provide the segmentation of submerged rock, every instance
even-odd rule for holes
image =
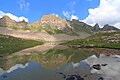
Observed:
[[[67,74],[68,75],[76,75],[76,73],[78,73],[83,80],[114,80],[119,80],[120,78],[120,56],[118,55],[112,55],[108,56],[101,54],[103,55],[101,55],[98,57],[94,56],[96,55],[91,56],[86,59],[82,61],[80,61],[80,63],[76,65],[76,63],[73,63],[68,65],[64,68],[63,73]],[[76,79],[75,78],[74,76],[71,76],[67,79],[66,78],[65,76],[65,80],[79,80],[79,79]],[[72,66],[70,69],[70,65]],[[81,80],[82,80],[81,78],[80,80]]]
[[[100,64],[95,64],[97,65],[94,65],[91,67],[97,70],[100,70],[101,68]]]
[[[61,74],[65,80],[84,80],[84,78],[83,78],[78,74],[70,75],[66,75],[60,72],[58,73]]]

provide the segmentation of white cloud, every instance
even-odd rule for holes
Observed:
[[[19,64],[15,64],[17,65],[11,67],[10,69],[5,72],[10,73],[20,68],[22,69],[28,67],[29,65],[29,63],[24,64],[26,65]]]
[[[78,16],[72,14],[72,12],[64,11],[63,10],[63,15],[68,19],[72,20],[73,19],[78,19]]]
[[[75,19],[78,20],[78,16],[75,15],[71,15],[71,20]]]
[[[63,11],[63,15],[67,18],[70,19],[71,13],[67,11]]]
[[[28,22],[28,18],[22,17],[24,16],[18,17],[10,13],[6,13],[2,11],[0,11],[0,18],[1,18],[6,15],[8,16],[13,20],[14,20],[18,22],[25,20],[27,22]]]
[[[29,11],[29,9],[30,3],[25,1],[26,0],[19,0],[18,2],[21,10]]]
[[[0,11],[0,18],[2,18],[5,14],[3,11]]]
[[[54,15],[57,17],[59,17],[59,15],[54,13],[51,14]]]
[[[94,25],[95,23],[99,23],[100,26],[102,26],[106,24],[108,24],[118,27],[116,28],[120,28],[120,0],[100,0],[100,4],[97,8],[91,9],[89,9],[89,13],[88,18],[87,16],[85,20],[83,20],[83,21],[89,24]]]
[[[78,0],[74,1],[75,0],[71,1],[70,2],[68,5],[69,6],[68,10],[66,10],[62,12],[65,17],[70,20],[74,19],[78,19],[78,18],[75,14],[76,11],[75,10],[76,4]],[[69,11],[69,9],[70,9],[70,10]]]

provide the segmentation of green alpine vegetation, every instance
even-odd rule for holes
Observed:
[[[11,37],[13,36],[4,35],[0,34],[0,56],[8,55],[21,50],[27,48],[29,48],[34,46],[43,44],[43,42],[41,41],[28,40],[19,38]]]
[[[104,32],[102,33],[97,33],[91,36],[81,40],[74,40],[65,42],[65,44],[72,45],[80,45],[82,47],[94,47],[107,48],[111,48],[120,49],[120,32]]]
[[[70,31],[66,32],[66,30],[62,30],[56,29],[53,27],[44,27],[40,26],[34,27],[36,26],[28,28],[24,27],[23,28],[19,28],[15,26],[11,26],[7,27],[10,28],[14,30],[21,30],[26,31],[27,30],[36,32],[34,31],[40,31],[44,30],[46,32],[51,35],[58,34],[66,34],[75,36],[79,36],[80,35],[75,32],[77,31]]]
[[[91,31],[84,28],[79,25],[75,24],[73,24],[74,27],[77,32],[85,32],[90,34],[94,33],[92,32]]]

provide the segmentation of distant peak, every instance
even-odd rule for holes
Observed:
[[[93,27],[93,28],[95,31],[99,31],[100,29],[99,24],[97,22]]]
[[[97,22],[95,25],[99,25]]]
[[[99,28],[100,28],[98,23],[97,23],[93,26]]]
[[[3,19],[9,19],[13,20],[8,16],[6,15],[1,18]]]
[[[52,14],[47,14],[49,15],[45,15],[42,17],[46,16],[55,17],[60,17],[58,15]]]
[[[48,14],[50,15],[44,15],[41,19],[41,20],[48,19],[59,19],[57,18],[61,19],[62,18],[57,15],[53,14]]]
[[[16,22],[16,21],[11,19],[9,16],[6,15],[4,16],[0,19],[1,20],[4,22]]]
[[[47,27],[45,26],[49,27],[53,27],[57,29],[62,29],[66,27],[67,27],[71,28],[70,23],[65,19],[64,19],[57,15],[53,14],[48,14],[50,15],[44,15],[39,22],[41,26]]]
[[[72,19],[72,21],[80,21],[77,19]]]
[[[104,26],[109,26],[109,24],[105,24]]]
[[[119,29],[115,27],[108,24],[105,24],[103,28],[101,29],[106,30],[119,30]]]
[[[26,22],[24,18],[21,22]]]

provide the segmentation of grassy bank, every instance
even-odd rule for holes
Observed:
[[[111,48],[120,49],[120,32],[105,32],[103,33],[98,33],[85,39],[80,40],[76,40],[68,41],[64,44],[73,45],[80,45],[82,47],[94,47],[107,48]]]
[[[26,48],[33,47],[34,46],[43,44],[43,42],[41,41],[28,40],[19,38],[17,38],[10,36],[0,34],[0,54],[1,56],[8,55],[21,50]]]

